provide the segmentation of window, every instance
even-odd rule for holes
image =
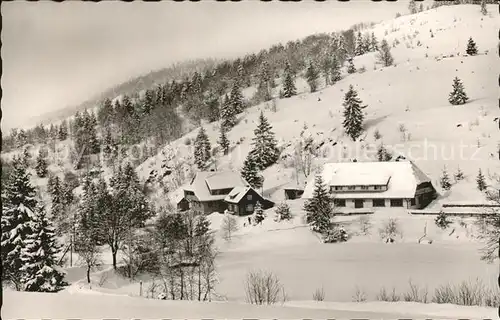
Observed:
[[[354,200],[355,208],[363,208],[364,206],[364,200],[362,199],[356,199]]]
[[[335,190],[338,191],[338,190],[342,190],[342,186],[335,186]]]
[[[385,199],[374,199],[372,200],[373,204],[373,207],[385,207]]]
[[[361,190],[368,190],[368,186],[361,186]]]
[[[403,205],[403,200],[401,199],[392,199],[390,200],[391,206],[392,207],[402,207]]]
[[[252,199],[252,194],[248,194],[247,196],[247,200],[251,201]]]
[[[345,199],[334,199],[334,205],[338,207],[344,207],[346,206],[346,202]]]
[[[355,186],[348,186],[348,190],[355,190]]]
[[[381,188],[381,186],[377,185],[375,186],[374,187],[375,190],[380,190]]]
[[[254,211],[254,207],[253,204],[248,204],[246,207],[246,211],[248,212],[252,212]]]
[[[411,200],[411,206],[412,206],[416,205],[416,200],[417,199],[413,198]]]

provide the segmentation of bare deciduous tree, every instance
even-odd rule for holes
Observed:
[[[223,238],[227,241],[231,241],[233,233],[237,231],[238,229],[237,221],[235,217],[229,214],[226,214],[224,218],[222,223],[221,230]]]
[[[247,274],[245,284],[245,293],[247,302],[260,305],[267,304],[273,304],[285,298],[283,287],[277,276],[273,272],[260,270],[258,271],[252,271]]]

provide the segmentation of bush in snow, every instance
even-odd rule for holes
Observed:
[[[457,171],[454,176],[454,177],[456,181],[460,181],[464,179],[464,174],[461,170],[460,167],[457,167]]]
[[[362,302],[366,301],[366,294],[363,290],[356,286],[355,292],[352,297],[352,301],[355,302]]]
[[[400,298],[399,294],[396,293],[396,289],[394,287],[391,292],[388,292],[385,287],[382,287],[382,288],[377,295],[376,298],[379,301],[392,302],[396,302],[400,301],[401,298]]]
[[[422,288],[421,289],[419,285],[413,283],[411,279],[409,281],[409,291],[405,293],[403,293],[403,300],[407,302],[409,302],[428,303],[428,288],[426,287]]]
[[[313,293],[313,300],[316,301],[324,301],[325,297],[325,293],[323,288],[317,288]]]
[[[383,241],[387,243],[391,243],[395,242],[396,238],[398,235],[402,237],[402,233],[401,228],[397,219],[391,218],[389,220],[385,222],[379,230],[379,235]]]
[[[436,218],[435,220],[435,224],[440,228],[444,230],[448,228],[448,226],[452,223],[448,218],[448,216],[443,212],[445,211],[440,211],[440,212]]]
[[[244,286],[245,286],[246,302],[253,304],[261,305],[268,304],[266,305],[274,304],[281,300],[285,300],[286,297],[283,286],[277,276],[273,272],[260,270],[258,271],[250,271],[247,275]]]
[[[329,243],[346,242],[348,239],[348,234],[343,226],[334,226],[333,229],[329,230],[323,238],[323,242],[325,243]]]
[[[374,133],[374,139],[377,140],[378,140],[382,138],[382,136],[377,128]]]
[[[365,235],[369,235],[370,233],[370,229],[372,228],[372,224],[369,217],[367,215],[363,215],[359,217],[358,222],[360,226],[360,231]]]
[[[279,221],[288,220],[292,219],[292,216],[291,211],[289,206],[286,202],[282,202],[284,203],[281,203],[277,206],[275,211],[277,219],[275,220]]]

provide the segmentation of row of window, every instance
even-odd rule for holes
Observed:
[[[386,205],[386,200],[384,199],[372,199],[372,206],[375,207],[385,207]],[[403,199],[390,199],[390,207],[403,207]],[[363,208],[366,200],[360,199],[356,199],[355,198],[354,203],[355,208]],[[345,207],[346,205],[346,200],[344,199],[335,199],[334,202],[336,207]],[[411,206],[414,206],[416,204],[415,199],[411,199]]]
[[[210,190],[211,194],[214,195],[226,195],[230,193],[233,188],[225,188],[227,189],[222,189]]]
[[[373,185],[369,186],[363,185],[365,186],[332,186],[330,189],[331,192],[338,191],[342,191],[367,190],[375,190],[379,191],[383,190],[387,190],[387,186],[381,185]]]

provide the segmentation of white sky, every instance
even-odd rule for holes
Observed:
[[[3,130],[19,125],[34,116],[80,103],[106,89],[137,75],[168,66],[173,62],[192,58],[215,57],[229,57],[266,48],[275,43],[298,39],[316,32],[329,32],[346,28],[356,23],[366,21],[378,21],[393,18],[397,12],[407,13],[407,1],[373,3],[367,0],[354,0],[344,3],[336,1],[315,2],[307,0],[297,3],[272,2],[266,3],[254,0],[247,0],[237,3],[220,3],[209,1],[176,3],[172,2],[146,3],[138,2],[126,3],[117,1],[95,3],[73,2],[12,2],[0,4],[3,19],[2,34],[2,46],[3,72],[1,84],[3,89],[2,106],[3,117],[2,124]]]

